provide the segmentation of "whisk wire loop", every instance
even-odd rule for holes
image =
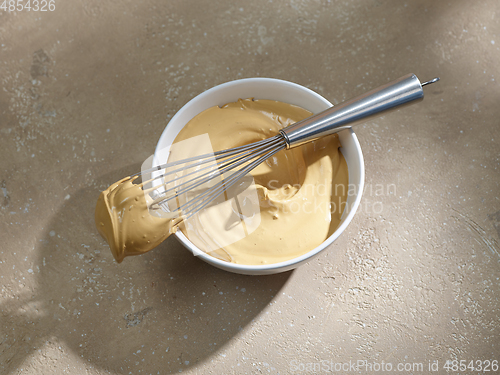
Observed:
[[[264,161],[281,150],[286,149],[286,142],[282,134],[249,144],[225,150],[172,162],[148,169],[142,172],[144,174],[162,170],[162,173],[143,183],[143,185],[154,180],[162,179],[162,183],[149,189],[145,192],[154,191],[154,200],[150,203],[150,207],[157,205],[172,211],[177,211],[187,219],[206,207],[225,191],[226,191],[248,173]],[[167,203],[186,194],[208,183],[218,176],[222,179],[201,193],[183,203],[176,208],[168,207]],[[177,172],[173,179],[165,178]],[[167,170],[172,167],[177,167],[172,170]]]
[[[257,157],[262,152],[266,152],[272,146],[280,143],[282,140],[280,135],[266,140],[267,142],[260,141],[255,143],[254,148],[250,148],[251,145],[246,145],[242,152],[237,153],[231,152],[226,153],[230,155],[220,155],[218,159],[219,163],[214,159],[211,164],[201,168],[196,169],[190,172],[183,174],[165,182],[161,185],[167,187],[168,184],[172,184],[182,179],[183,181],[170,188],[163,191],[162,194],[166,194],[174,189],[177,194],[182,194],[191,189],[195,188],[228,171],[248,162]],[[189,165],[167,172],[154,178],[162,178],[175,172],[184,172],[189,169],[199,166],[198,162],[196,165]],[[158,198],[152,203],[164,203],[162,199]],[[198,175],[187,180],[184,180],[189,176],[191,176],[198,173]],[[208,169],[210,170],[200,175],[199,172]],[[175,196],[165,198],[165,202],[171,199]],[[164,164],[166,169],[171,165]],[[185,186],[192,181],[192,185]],[[157,186],[152,189],[158,189],[160,186]],[[203,181],[199,179],[206,177]],[[232,151],[232,149],[225,151]]]

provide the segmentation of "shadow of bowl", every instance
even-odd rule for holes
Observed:
[[[249,276],[234,274],[214,268],[195,257],[172,236],[151,252],[141,256],[126,258],[122,264],[116,264],[105,241],[98,235],[94,222],[94,208],[99,193],[111,183],[141,166],[130,166],[100,177],[91,185],[80,190],[67,199],[46,225],[37,249],[38,257],[33,267],[37,288],[33,291],[1,304],[0,309],[6,327],[12,327],[11,331],[5,332],[1,343],[3,368],[8,373],[15,372],[26,358],[52,340],[62,342],[79,357],[97,367],[116,372],[172,373],[197,364],[221,349],[264,309],[289,279],[291,272],[265,276]]]

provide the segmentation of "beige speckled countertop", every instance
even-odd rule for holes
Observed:
[[[54,0],[55,11],[0,11],[0,236],[0,374],[164,374],[182,371],[189,374],[325,373],[347,363],[403,365],[397,373],[428,373],[429,362],[443,374],[446,360],[500,360],[500,197],[500,87],[500,3],[496,1],[407,1],[393,0],[355,1],[140,1]],[[424,102],[387,115],[355,128],[365,156],[367,189],[356,217],[343,235],[318,258],[292,272],[262,277],[234,275],[214,268],[196,259],[173,238],[145,256],[129,258],[118,266],[94,227],[93,210],[99,191],[118,178],[137,171],[150,154],[169,119],[186,101],[214,85],[239,78],[261,76],[280,78],[308,86],[336,104],[411,71],[424,80],[438,75],[442,81],[427,88]],[[353,373],[353,367],[345,367],[337,373]],[[356,373],[367,373],[368,367],[359,367]]]

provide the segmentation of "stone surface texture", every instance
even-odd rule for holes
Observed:
[[[438,363],[441,374],[446,360],[500,360],[500,125],[500,2],[496,0],[468,1],[337,0],[243,1],[147,0],[143,1],[55,0],[53,11],[0,11],[0,323],[0,374],[193,374],[326,373],[335,363],[400,364],[407,366],[397,373],[428,373],[429,363]],[[294,271],[270,276],[242,276],[221,271],[196,259],[172,237],[149,254],[116,264],[104,240],[97,233],[92,216],[99,192],[117,179],[136,172],[151,153],[170,118],[191,98],[217,84],[245,77],[274,77],[305,85],[336,104],[410,72],[424,80],[439,76],[442,81],[427,88],[424,102],[371,120],[355,129],[365,156],[366,188],[360,208],[347,230],[323,255]],[[368,368],[345,368],[337,373],[368,373]],[[410,367],[421,362],[424,371]]]

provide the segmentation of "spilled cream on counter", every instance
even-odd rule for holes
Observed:
[[[338,136],[335,134],[293,149],[280,151],[252,171],[260,207],[260,226],[240,240],[215,250],[203,248],[203,243],[190,236],[185,225],[173,217],[158,217],[148,214],[146,199],[140,187],[127,178],[117,182],[101,193],[96,209],[96,223],[100,233],[108,242],[116,260],[120,263],[125,256],[142,254],[154,248],[179,227],[189,239],[212,256],[234,263],[255,265],[275,263],[295,258],[308,252],[318,246],[335,231],[339,224],[347,197],[348,177],[347,164],[339,149],[341,145]],[[268,100],[241,99],[236,102],[207,109],[192,119],[178,134],[174,143],[189,139],[202,134],[208,134],[214,150],[221,150],[254,142],[276,135],[280,129],[310,116],[310,112],[294,105]],[[205,223],[227,220],[223,217],[215,217]],[[210,228],[206,227],[204,233],[210,235]]]

